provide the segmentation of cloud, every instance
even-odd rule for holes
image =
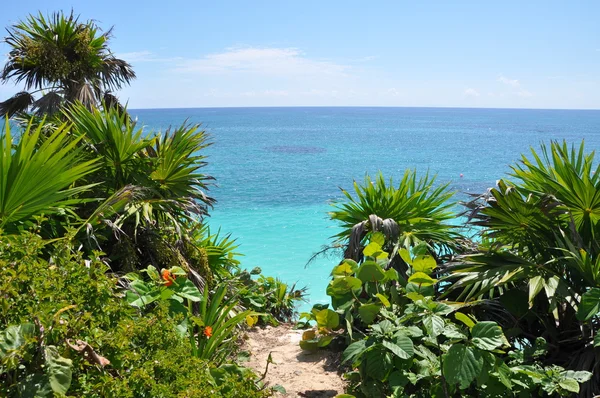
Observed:
[[[472,88],[468,88],[464,91],[464,95],[466,96],[473,97],[479,97],[480,95],[480,93],[476,90]]]
[[[498,81],[515,89],[514,94],[522,98],[528,98],[533,96],[533,93],[523,88],[519,80],[515,79],[510,79],[502,75],[500,75],[498,79]]]
[[[223,52],[206,55],[197,59],[189,59],[178,62],[175,71],[185,73],[217,74],[236,73],[247,73],[271,76],[309,76],[313,75],[328,76],[345,76],[351,67],[324,60],[312,59],[307,57],[299,50],[295,48],[230,48]]]
[[[514,88],[519,88],[520,86],[520,84],[518,80],[516,79],[510,79],[502,75],[498,78],[498,81],[510,86]]]
[[[395,88],[389,88],[387,91],[388,94],[392,96],[396,97],[400,95],[399,91]]]

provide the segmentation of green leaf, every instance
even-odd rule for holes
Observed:
[[[600,347],[600,334],[597,333],[594,337],[594,347]]]
[[[154,266],[150,265],[149,265],[146,270],[146,272],[150,278],[154,281],[158,281],[161,279],[159,274],[157,270]]]
[[[348,346],[344,351],[342,355],[342,362],[345,363],[347,362],[354,363],[359,356],[368,349],[366,345],[366,340],[360,340],[353,343]]]
[[[586,321],[597,315],[600,311],[600,288],[592,288],[581,296],[582,298],[578,308],[577,314],[577,318],[581,321]]]
[[[443,371],[447,381],[450,384],[458,384],[461,389],[466,389],[475,379],[479,375],[483,368],[483,358],[477,350],[460,343],[452,345],[444,357],[443,364]]]
[[[202,301],[203,297],[202,293],[200,291],[189,279],[185,278],[175,278],[175,285],[176,287],[172,289],[180,296],[189,300],[193,302],[198,302]]]
[[[336,276],[350,276],[354,274],[358,267],[358,265],[352,260],[348,260],[348,259],[343,262],[335,267],[333,269],[331,274],[335,277]]]
[[[322,335],[318,340],[318,347],[320,348],[325,347],[330,344],[334,337],[335,336],[329,335]]]
[[[378,244],[382,248],[385,242],[385,236],[383,233],[379,232],[376,232],[371,235],[370,242],[374,242]]]
[[[401,257],[403,261],[409,265],[412,265],[412,261],[411,259],[410,252],[405,248],[403,248],[398,251],[398,252]]]
[[[48,377],[50,385],[53,391],[58,394],[66,394],[71,384],[72,373],[71,368],[73,362],[69,359],[64,358],[59,355],[55,346],[47,346],[45,349],[45,354],[46,374]]]
[[[562,379],[558,382],[559,386],[565,390],[575,393],[579,393],[580,389],[579,384],[576,380],[568,378],[564,378],[566,379]]]
[[[319,344],[318,340],[314,339],[315,340],[300,340],[299,344],[302,350],[309,351],[314,351],[318,350],[319,346]]]
[[[419,256],[414,259],[412,266],[414,270],[419,272],[423,272],[429,275],[436,267],[438,265],[433,257],[426,255],[428,256]]]
[[[381,281],[385,278],[385,273],[382,268],[378,264],[373,261],[365,261],[359,268],[356,273],[357,277],[364,282],[368,282]]]
[[[423,323],[427,332],[430,336],[435,337],[439,336],[444,330],[445,324],[444,320],[440,316],[434,315],[430,315],[423,318]]]
[[[379,304],[365,304],[360,306],[358,310],[360,319],[367,325],[369,325],[373,323],[375,319],[381,308]]]
[[[465,324],[467,327],[472,328],[475,324],[475,323],[469,316],[465,314],[460,312],[456,312],[455,314],[455,318],[459,321]]]
[[[368,257],[373,257],[377,254],[383,251],[381,245],[375,242],[371,241],[363,250],[363,254]]]
[[[353,290],[358,289],[362,286],[362,282],[360,279],[350,276],[346,276],[344,277],[339,277],[332,280],[329,284],[326,291],[327,295],[337,297],[342,296],[349,293]]]
[[[339,325],[339,314],[332,310],[328,309],[324,309],[316,313],[316,320],[319,327],[330,329],[336,329]]]
[[[0,333],[0,359],[10,351],[18,350],[21,346],[25,345],[26,341],[34,336],[35,330],[35,326],[30,323],[26,323],[19,325],[14,325],[10,326]]]
[[[535,276],[529,280],[529,296],[528,300],[529,304],[529,308],[532,308],[534,299],[544,286],[544,279],[540,276]]]
[[[409,282],[424,286],[429,286],[434,284],[438,281],[429,276],[423,272],[416,272],[410,276],[408,280],[408,282]]]
[[[381,302],[385,307],[390,307],[391,305],[388,299],[388,298],[383,295],[379,293],[377,293],[376,296]]]
[[[500,347],[504,344],[505,340],[502,330],[497,324],[496,322],[484,321],[486,322],[479,322],[472,327],[471,332],[473,345],[483,350],[491,351]]]
[[[412,340],[408,336],[404,335],[400,335],[396,337],[394,342],[386,340],[382,340],[382,345],[395,355],[402,359],[406,359],[411,358],[414,354],[414,348]]]
[[[365,371],[366,369],[366,374],[376,380],[382,381],[386,378],[389,371],[393,366],[391,355],[380,348],[377,348],[366,352],[364,360],[366,361]]]

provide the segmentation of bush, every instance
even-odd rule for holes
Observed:
[[[153,311],[144,315],[125,301],[116,276],[107,273],[108,268],[98,253],[88,261],[65,240],[49,245],[35,234],[27,232],[17,236],[0,236],[0,273],[4,276],[0,281],[0,329],[0,396],[51,396],[55,392],[76,396],[97,397],[165,397],[188,396],[260,397],[269,395],[270,391],[258,391],[253,374],[234,365],[230,365],[217,369],[208,362],[192,356],[189,341],[180,337],[165,307],[159,306]],[[46,254],[50,260],[45,260],[42,251]]]

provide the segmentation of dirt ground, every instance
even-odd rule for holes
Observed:
[[[273,362],[269,366],[265,381],[271,386],[279,384],[286,389],[286,394],[276,394],[280,397],[327,398],[344,393],[344,382],[337,372],[341,355],[328,350],[324,350],[312,353],[301,350],[298,343],[301,339],[302,331],[298,330],[293,330],[291,325],[281,325],[277,327],[255,328],[248,332],[244,348],[251,353],[249,361],[246,365],[252,368],[260,375],[264,373],[269,353],[271,353]]]

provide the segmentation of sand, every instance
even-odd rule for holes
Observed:
[[[250,360],[245,365],[252,368],[260,375],[264,373],[269,353],[271,353],[273,363],[269,365],[267,375],[264,381],[270,386],[278,384],[286,388],[286,394],[276,393],[277,397],[303,397],[318,398],[333,397],[344,392],[344,382],[338,371],[341,354],[325,349],[310,353],[301,350],[298,344],[302,335],[302,330],[293,330],[292,325],[281,325],[277,327],[254,328],[247,333],[244,349],[250,352]]]

